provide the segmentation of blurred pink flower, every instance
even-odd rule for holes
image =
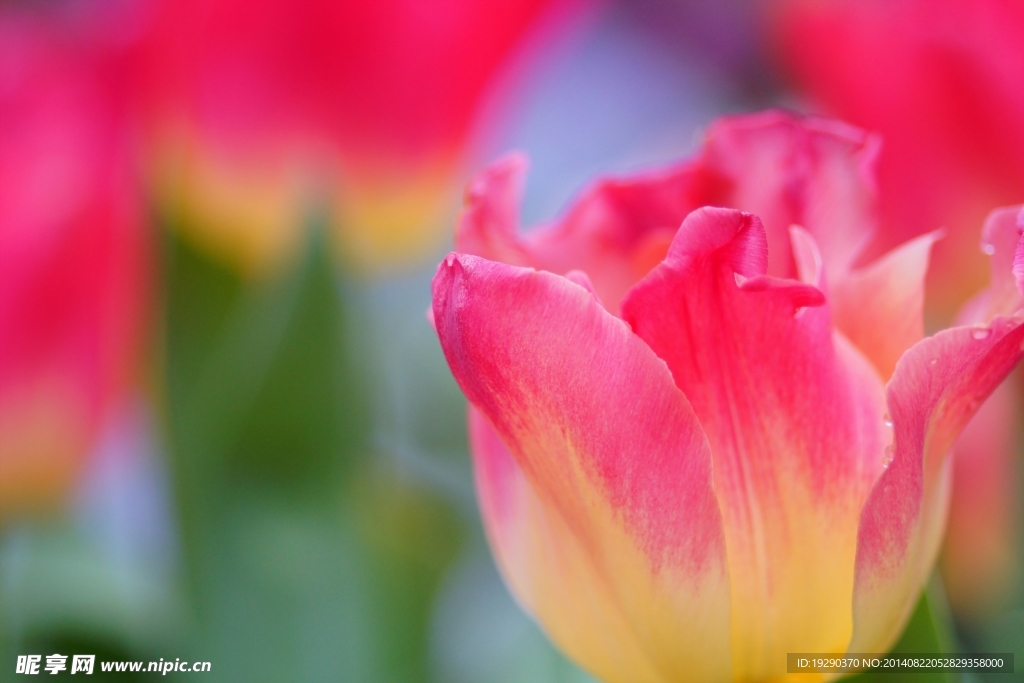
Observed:
[[[773,8],[777,50],[799,89],[830,114],[883,136],[884,146],[878,169],[883,218],[882,247],[943,227],[948,235],[935,249],[933,272],[929,279],[930,305],[948,321],[959,304],[985,284],[985,259],[978,249],[981,225],[992,207],[1024,201],[1024,64],[1024,4],[1016,0],[787,0],[769,5]]]
[[[509,586],[560,647],[599,678],[608,682],[765,680],[785,675],[786,652],[884,652],[897,639],[932,569],[942,536],[952,467],[948,452],[963,426],[1024,353],[1021,287],[1024,243],[1015,257],[1000,240],[986,324],[954,327],[924,339],[921,301],[932,235],[921,236],[863,267],[855,265],[873,233],[875,140],[838,123],[770,113],[719,121],[694,160],[657,174],[596,183],[556,222],[520,236],[516,212],[526,164],[513,156],[487,169],[470,188],[452,254],[440,265],[433,284],[433,318],[449,367],[470,401],[469,428],[479,496],[489,540]]]
[[[63,33],[44,16],[3,7],[0,11],[0,436],[0,521],[29,510],[52,507],[69,492],[100,425],[126,390],[134,366],[145,290],[142,209],[132,161],[120,87],[112,63],[82,37]]]
[[[256,0],[188,0],[163,2],[155,17],[146,75],[162,152],[159,161],[167,204],[179,211],[181,228],[214,253],[246,270],[259,271],[279,263],[296,250],[309,202],[326,189],[334,202],[335,237],[347,257],[365,265],[406,260],[437,244],[438,213],[446,208],[452,175],[462,158],[474,116],[496,71],[555,2],[548,0],[468,0],[355,2]]]

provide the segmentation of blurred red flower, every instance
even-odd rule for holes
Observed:
[[[1024,4],[1016,0],[792,0],[774,5],[776,48],[798,87],[829,113],[868,130],[880,132],[884,141],[878,169],[884,225],[881,248],[944,226],[948,236],[936,246],[928,293],[946,322],[965,299],[985,285],[987,262],[979,250],[980,228],[991,207],[1024,202]]]
[[[450,185],[482,97],[497,70],[533,26],[555,3],[550,0],[464,0],[355,2],[255,0],[187,0],[162,3],[156,15],[145,75],[163,155],[159,162],[166,202],[179,212],[181,227],[212,251],[246,270],[262,270],[293,251],[301,233],[304,206],[330,185],[339,242],[346,255],[362,263],[408,258],[435,243],[434,218],[449,197],[442,191]]]
[[[140,331],[140,316],[145,290],[142,210],[135,178],[120,72],[116,61],[82,35],[64,31],[53,18],[6,8],[0,11],[0,435],[0,521],[30,509],[48,508],[67,495],[99,428],[130,383]]]

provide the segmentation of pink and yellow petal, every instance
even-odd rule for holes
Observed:
[[[540,498],[498,436],[477,409],[470,407],[469,428],[479,500],[490,544],[503,577],[524,608],[538,620],[548,635],[566,654],[603,680],[612,683],[669,683],[654,667],[618,603],[615,587],[602,575],[587,549],[557,510]]]
[[[787,651],[843,651],[852,631],[851,597],[859,511],[881,467],[887,433],[882,383],[874,369],[842,336],[833,333],[822,293],[809,283],[765,277],[769,260],[766,235],[757,218],[733,210],[705,208],[692,213],[683,224],[664,263],[633,289],[623,306],[623,317],[668,365],[679,388],[689,398],[710,440],[714,466],[714,484],[723,517],[731,583],[731,632],[734,673],[737,680],[757,680],[784,674]],[[794,235],[802,261],[816,261],[807,255],[809,235],[798,230]],[[806,265],[801,268],[809,277],[821,277]]]
[[[923,305],[925,277],[927,272],[931,248],[940,236],[935,233],[919,237],[892,251],[868,266],[851,272],[835,281],[830,291],[830,298],[835,326],[865,355],[870,359],[883,379],[891,377],[897,362],[904,352],[924,337]]]
[[[490,262],[473,256],[449,255],[434,280],[434,318],[446,359],[465,394],[490,424],[512,457],[500,458],[500,448],[482,446],[478,423],[475,448],[489,531],[513,587],[557,640],[585,666],[612,680],[633,681],[624,663],[647,660],[640,670],[656,680],[731,681],[729,646],[729,589],[720,514],[711,484],[711,461],[707,441],[687,400],[674,385],[668,369],[627,326],[606,312],[587,290],[559,276]],[[632,633],[637,645],[625,660],[599,650],[608,642],[592,629]],[[579,628],[591,619],[591,629]]]
[[[891,464],[876,484],[864,508],[858,540],[854,602],[854,634],[849,648],[853,652],[884,652],[898,637],[934,564],[944,529],[952,479],[952,458],[947,457],[957,437],[980,406],[1024,355],[1024,329],[1019,318],[997,317],[986,327],[958,327],[945,330],[916,344],[901,358],[887,387],[887,401],[894,425],[894,456]]]

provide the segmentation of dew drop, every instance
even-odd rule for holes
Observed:
[[[972,330],[971,335],[973,339],[977,340],[981,340],[986,339],[990,334],[991,332],[988,328],[980,327]]]
[[[893,420],[889,414],[885,414],[883,419],[886,426],[891,428],[893,425]]]
[[[890,444],[885,449],[881,464],[883,468],[887,468],[891,463],[893,461],[895,448],[894,449],[894,445]]]
[[[930,358],[929,364],[934,366],[935,365],[937,364],[938,360],[937,358],[932,358],[931,360]]]
[[[984,243],[982,246],[982,250],[985,254],[990,256],[994,254],[996,250],[994,245],[990,243]]]

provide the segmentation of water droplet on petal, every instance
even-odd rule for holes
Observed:
[[[935,365],[937,364],[938,360],[937,358],[932,358],[931,360],[930,358],[929,364],[934,366]]]
[[[893,421],[889,413],[885,414],[883,419],[886,426],[891,428],[893,425]]]
[[[972,330],[971,335],[973,339],[978,340],[982,340],[987,338],[991,334],[991,330],[983,327],[979,327]]]
[[[985,254],[990,256],[995,253],[995,246],[990,243],[983,243],[982,246],[982,250]]]
[[[883,468],[887,468],[891,463],[894,457],[895,450],[894,445],[890,444],[885,449],[881,463]]]

